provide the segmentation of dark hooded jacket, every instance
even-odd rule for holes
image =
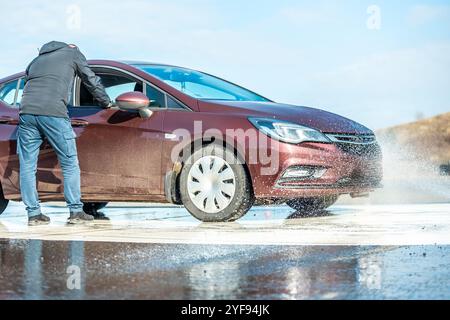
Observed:
[[[34,59],[26,69],[25,85],[22,98],[20,112],[22,114],[42,115],[68,118],[67,104],[69,103],[74,81],[75,75],[79,76],[86,87],[94,97],[104,107],[109,106],[110,100],[100,80],[89,67],[85,57],[75,46],[60,42],[54,41],[46,44],[40,49],[39,56]]]

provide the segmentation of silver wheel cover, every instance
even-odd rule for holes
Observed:
[[[236,188],[236,179],[234,171],[228,163],[222,158],[215,156],[204,156],[195,162],[189,170],[187,182],[187,190],[190,198],[194,205],[200,210],[207,213],[216,213],[225,209],[231,202],[234,196]]]

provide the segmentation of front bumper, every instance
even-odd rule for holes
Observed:
[[[331,144],[315,143],[304,143],[297,145],[288,144],[272,140],[270,145],[271,157],[271,163],[266,165],[256,164],[249,164],[249,169],[252,179],[254,191],[256,198],[288,198],[311,197],[327,195],[366,193],[381,187],[382,173],[382,154],[378,143],[364,144],[353,144],[336,142]],[[283,174],[290,168],[298,166],[322,169],[326,169],[320,177],[283,179]]]

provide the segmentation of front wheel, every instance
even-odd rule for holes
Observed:
[[[209,145],[195,152],[186,160],[180,176],[180,192],[182,201],[187,210],[196,218],[205,222],[225,222],[237,220],[248,212],[254,202],[253,190],[246,172],[244,165],[240,163],[235,155],[231,152],[218,145]]]
[[[294,209],[298,211],[301,215],[306,216],[310,215],[318,211],[323,210],[334,204],[337,201],[338,197],[336,194],[331,196],[327,196],[308,198],[303,198],[293,199],[286,202],[287,205]]]

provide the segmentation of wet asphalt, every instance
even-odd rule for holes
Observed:
[[[419,206],[415,214],[426,217],[404,225],[404,229],[413,229],[417,237],[429,227],[424,221],[428,219],[435,230],[423,234],[425,244],[394,243],[389,245],[359,245],[350,233],[340,244],[324,245],[319,243],[303,245],[301,240],[294,244],[281,241],[277,244],[256,239],[254,243],[237,244],[240,236],[243,240],[248,232],[255,232],[255,224],[262,223],[267,238],[272,230],[272,236],[282,235],[292,237],[309,228],[323,233],[320,239],[334,235],[320,229],[321,224],[335,226],[360,209],[339,207],[331,208],[327,214],[310,218],[300,218],[286,224],[272,221],[287,220],[292,213],[285,207],[255,208],[241,223],[242,229],[221,224],[206,225],[208,238],[189,242],[189,235],[198,240],[197,231],[206,227],[191,219],[182,208],[142,208],[126,209],[119,207],[106,208],[105,213],[111,216],[111,222],[82,230],[77,233],[66,232],[63,238],[60,233],[69,228],[62,222],[65,218],[64,209],[57,207],[48,207],[54,222],[40,234],[24,226],[23,216],[13,210],[0,218],[0,299],[450,299],[450,243],[443,237],[430,238],[430,234],[448,234],[447,223],[431,213],[440,211],[445,214],[449,207],[435,207]],[[156,226],[143,228],[142,233],[149,232],[147,241],[127,241],[125,227],[153,222]],[[84,241],[80,241],[80,235],[86,235],[110,228],[117,221],[119,226],[118,239],[112,242],[107,238],[87,236]],[[156,241],[150,235],[152,231],[167,235],[168,222],[175,222],[168,228],[171,240],[175,229],[180,228],[180,237],[175,241]],[[383,238],[383,228],[372,226],[368,233],[377,233]],[[401,228],[386,230],[386,237],[396,236]],[[402,212],[390,212],[388,207],[383,213],[400,217]],[[239,238],[229,242],[223,241],[224,235]],[[268,210],[279,215],[268,216]],[[402,219],[396,218],[397,223],[403,224]],[[223,235],[219,234],[222,228],[226,229]],[[290,233],[284,234],[285,229],[290,229]]]

